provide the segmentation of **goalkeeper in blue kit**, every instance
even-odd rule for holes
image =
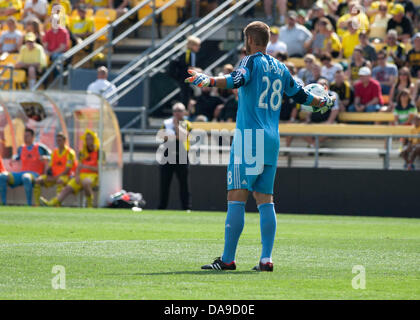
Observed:
[[[244,227],[245,211],[245,206],[249,193],[252,192],[257,204],[260,215],[260,226],[262,246],[262,251],[259,263],[253,269],[259,271],[273,271],[272,253],[277,225],[273,199],[273,190],[279,150],[279,120],[283,93],[292,98],[298,103],[313,106],[313,111],[323,113],[327,111],[333,106],[335,97],[327,95],[323,97],[315,96],[305,90],[291,75],[285,65],[274,58],[266,54],[266,49],[270,35],[270,28],[263,22],[256,21],[249,24],[244,30],[244,34],[247,56],[243,58],[238,68],[231,73],[220,77],[212,77],[190,70],[190,76],[185,81],[199,87],[209,86],[228,89],[239,88],[238,110],[236,122],[236,128],[230,154],[230,160],[227,170],[228,207],[225,225],[225,242],[222,256],[215,259],[213,263],[202,266],[202,269],[219,270],[236,270],[235,255],[238,241]]]

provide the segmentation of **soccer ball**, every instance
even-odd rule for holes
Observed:
[[[320,84],[316,83],[315,83],[305,86],[304,88],[307,92],[311,93],[316,96],[321,97],[323,97],[327,95],[328,93],[324,86]],[[301,106],[302,110],[309,112],[313,112],[313,107],[308,105],[303,105]]]

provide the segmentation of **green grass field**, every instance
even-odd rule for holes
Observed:
[[[208,263],[221,254],[223,247],[225,213],[213,212],[146,211],[135,213],[130,210],[33,208],[15,207],[0,207],[0,299],[420,299],[420,220],[405,219],[304,215],[278,215],[277,236],[273,254],[275,269],[273,273],[258,273],[249,270],[258,262],[260,251],[259,218],[258,214],[247,214],[245,228],[240,241],[236,259],[238,270],[223,272],[199,270],[202,264]],[[65,266],[66,290],[53,290],[52,284],[54,264]],[[365,268],[366,288],[357,290],[352,288],[352,267],[359,264]]]

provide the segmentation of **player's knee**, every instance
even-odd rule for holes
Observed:
[[[272,203],[273,201],[273,196],[270,194],[266,194],[254,191],[253,194],[253,196],[256,201],[257,205],[263,204],[266,203]]]
[[[82,180],[82,184],[83,188],[90,188],[92,184],[92,181],[90,179],[86,178],[87,179]]]
[[[5,183],[3,184],[7,183],[8,179],[8,173],[3,172],[5,173],[0,173],[0,183]]]
[[[31,174],[25,174],[22,176],[22,180],[23,184],[32,184],[33,181],[32,176]]]

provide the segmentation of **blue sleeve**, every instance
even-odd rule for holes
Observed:
[[[18,146],[17,154],[15,158],[15,160],[20,160],[21,157],[22,147],[21,145],[19,148]]]
[[[41,144],[40,143],[38,149],[40,156],[49,156],[50,154],[50,150],[45,146]]]
[[[295,101],[300,104],[309,104],[313,101],[313,96],[306,91],[299,82],[296,81],[291,75],[288,69],[286,67],[284,74],[284,90],[287,96],[291,97]]]
[[[251,78],[251,74],[253,69],[253,60],[252,56],[246,56],[241,62],[238,68],[231,73],[225,76],[227,83],[227,89],[232,89],[241,87],[247,84]]]

